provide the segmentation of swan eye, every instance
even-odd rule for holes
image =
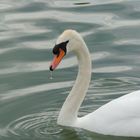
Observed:
[[[66,47],[69,41],[69,40],[66,41],[59,44],[56,44],[53,49],[53,54],[58,55],[59,57],[60,49],[62,49],[65,53],[66,55],[67,49]]]

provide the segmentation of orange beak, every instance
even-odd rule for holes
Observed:
[[[61,61],[62,59],[65,55],[64,49],[63,51],[60,47],[59,49],[59,55],[55,55],[53,60],[50,66],[50,70],[53,71],[58,65]]]

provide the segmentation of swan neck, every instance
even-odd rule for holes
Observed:
[[[91,76],[91,60],[90,55],[88,49],[85,44],[86,43],[82,42],[82,48],[80,45],[80,49],[76,50],[74,53],[76,54],[79,66],[78,76],[77,77],[74,85],[70,93],[64,103],[60,112],[58,119],[58,124],[68,126],[73,126],[75,121],[77,120],[78,112],[79,109],[83,101],[90,82]]]

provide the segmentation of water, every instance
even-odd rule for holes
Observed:
[[[52,140],[56,139],[61,140],[67,140],[71,139],[78,140],[137,140],[137,138],[114,137],[101,135],[78,129],[70,129],[61,127],[56,124],[58,113],[75,80],[77,72],[77,64],[73,55],[67,55],[52,76],[50,75],[49,66],[50,62],[53,58],[52,53],[52,47],[54,46],[56,39],[63,30],[71,28],[80,32],[84,39],[91,53],[93,66],[92,73],[92,78],[88,92],[83,104],[80,109],[79,115],[84,115],[95,110],[104,104],[116,98],[135,90],[140,89],[140,60],[140,39],[140,0],[64,0],[1,0],[0,3],[0,140],[44,140],[42,139]]]
[[[50,71],[50,78],[52,81],[53,77],[53,73],[54,72]]]

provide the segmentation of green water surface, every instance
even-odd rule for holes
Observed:
[[[77,73],[77,65],[75,57],[71,55],[66,56],[55,72],[53,72],[53,79],[50,79],[50,75],[49,66],[52,59],[52,49],[58,36],[66,29],[75,29],[82,35],[91,53],[93,66],[92,69],[92,78],[87,95],[79,111],[79,115],[82,116],[91,112],[108,102],[116,98],[136,90],[140,90],[140,6],[140,0],[0,0],[0,140],[139,140],[139,138],[115,137],[102,135],[89,132],[84,130],[71,128],[71,129],[61,127],[56,124],[57,117],[60,109],[72,86],[73,86]]]

